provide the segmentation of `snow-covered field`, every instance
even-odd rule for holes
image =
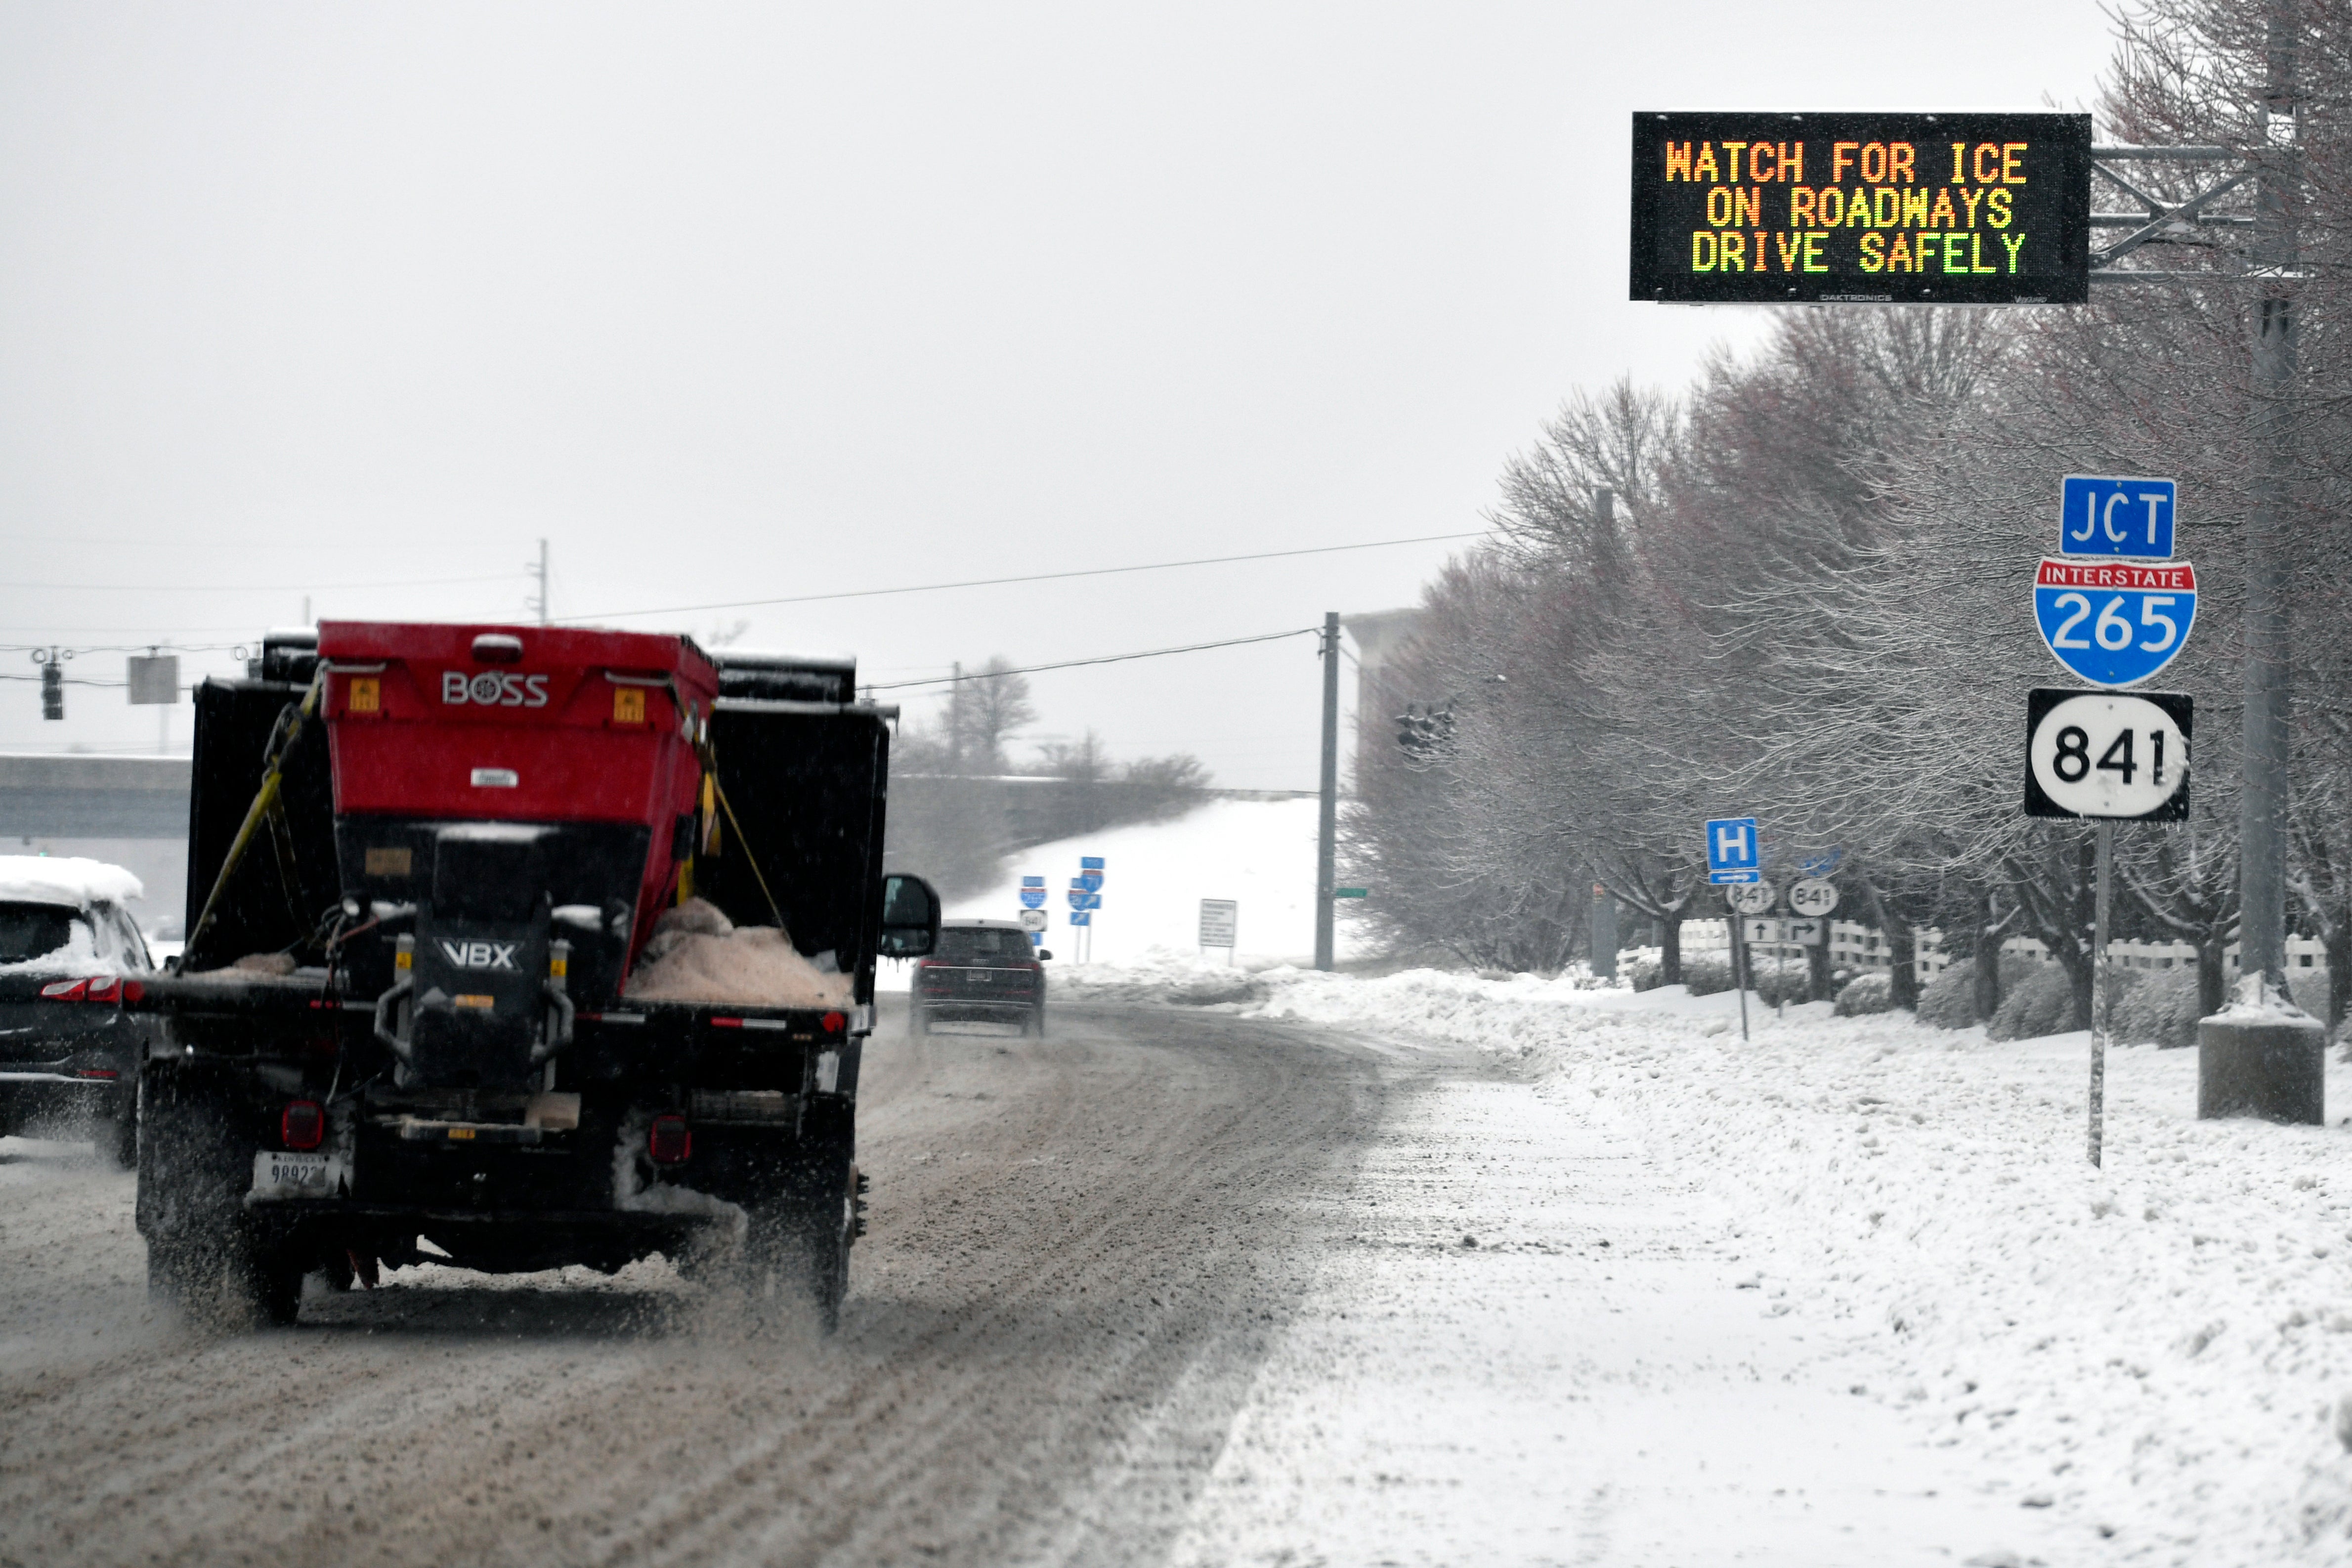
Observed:
[[[1629,992],[1527,977],[1501,982],[1423,970],[1364,980],[1276,967],[1244,978],[1164,953],[1126,968],[1060,976],[1064,999],[1182,998],[1268,1019],[1309,1019],[1402,1039],[1460,1042],[1533,1082],[1524,1091],[1599,1138],[1638,1151],[1668,1194],[1681,1248],[1718,1257],[1756,1318],[1805,1342],[1784,1375],[1864,1399],[1926,1449],[1943,1449],[1979,1504],[1999,1504],[2016,1528],[1974,1560],[2224,1564],[2341,1563],[2352,1546],[2352,1131],[2194,1119],[2195,1052],[2131,1049],[2110,1053],[2105,1169],[2084,1158],[2087,1037],[2078,1034],[2007,1044],[1919,1027],[1902,1015],[1839,1020],[1822,1005],[1753,1012],[1754,1039],[1741,1040],[1735,997]],[[1486,1246],[1512,1239],[1509,1206],[1482,1221]],[[2331,1103],[2344,1106],[2352,1070],[2330,1064]]]

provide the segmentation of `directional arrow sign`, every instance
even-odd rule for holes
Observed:
[[[2172,662],[2187,641],[2196,614],[2197,587],[2193,566],[2187,562],[2089,561],[2043,558],[2038,570],[2034,590],[2036,620],[2046,644],[2062,665],[2089,684],[2111,687],[2132,686],[2152,678]]]
[[[2180,821],[2188,815],[2192,703],[2187,695],[2095,693],[2043,687],[2029,693],[2029,764],[2025,787],[2025,812],[2035,817]]]

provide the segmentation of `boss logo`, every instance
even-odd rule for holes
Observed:
[[[437,944],[449,963],[455,967],[479,969],[515,970],[513,956],[519,944],[484,941],[452,941],[442,939]]]
[[[463,671],[450,670],[442,675],[442,700],[448,706],[472,705],[513,707],[543,707],[549,704],[548,675],[483,672],[468,676]]]

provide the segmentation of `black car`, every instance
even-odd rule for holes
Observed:
[[[0,856],[0,1136],[50,1122],[86,1125],[98,1146],[128,1168],[136,1159],[136,1088],[143,1045],[152,1020],[121,1010],[126,987],[134,988],[154,968],[139,930],[119,900],[138,889],[128,873],[92,861]]]
[[[933,954],[917,963],[910,999],[910,1026],[914,1033],[928,1033],[934,1019],[971,1019],[1019,1022],[1024,1035],[1044,1036],[1046,983],[1042,962],[1052,955],[1033,946],[1029,933],[1012,921],[968,920],[943,921]]]

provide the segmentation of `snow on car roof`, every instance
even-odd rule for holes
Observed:
[[[96,903],[121,903],[143,896],[143,883],[129,871],[108,862],[80,857],[0,856],[0,901],[48,904],[82,907]]]

